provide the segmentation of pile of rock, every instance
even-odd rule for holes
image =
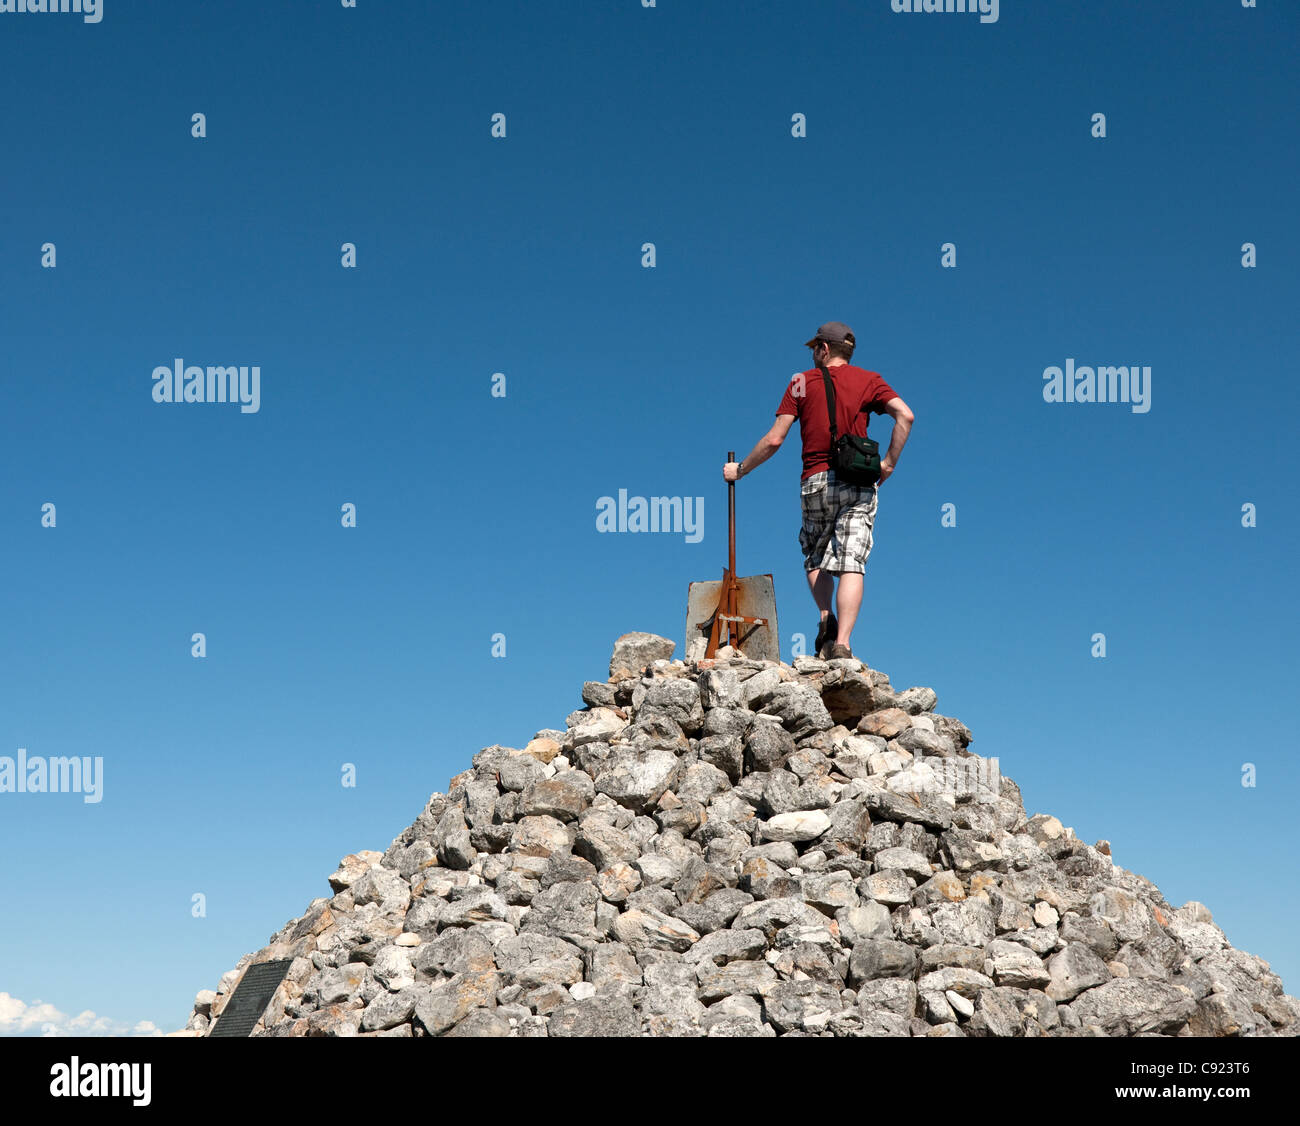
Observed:
[[[253,1035],[498,1036],[828,1036],[1294,1035],[1300,1027],[1300,1006],[1260,958],[1233,949],[1199,902],[1173,909],[1150,882],[1113,864],[1108,843],[1085,844],[1052,816],[1026,816],[1017,786],[970,749],[972,733],[958,720],[937,714],[930,688],[894,692],[887,676],[853,661],[757,662],[724,650],[715,661],[671,661],[674,642],[648,634],[627,634],[615,645],[608,682],[588,682],[564,730],[543,730],[523,749],[487,746],[386,850],[345,856],[323,897],[198,997],[184,1036],[209,1032],[248,965],[272,959],[293,960]]]

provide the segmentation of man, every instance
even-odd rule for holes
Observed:
[[[855,487],[838,482],[830,465],[830,423],[823,378],[817,367],[793,377],[778,408],[775,424],[741,462],[724,465],[724,479],[735,482],[769,459],[780,448],[794,420],[799,419],[803,448],[801,545],[809,587],[820,613],[815,652],[825,658],[853,658],[849,640],[862,603],[864,569],[871,547],[879,484],[891,477],[910,432],[915,415],[879,374],[849,365],[856,344],[853,332],[841,322],[828,322],[805,345],[812,349],[813,362],[827,367],[835,389],[837,433],[866,436],[869,413],[890,414],[894,423],[888,452],[881,460],[881,477],[876,486]]]

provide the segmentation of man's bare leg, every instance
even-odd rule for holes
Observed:
[[[831,610],[834,596],[834,575],[830,572],[818,569],[806,572],[810,590],[820,612],[820,618],[824,621]]]
[[[864,575],[860,572],[844,572],[839,574],[839,581],[836,602],[838,629],[837,643],[851,648],[850,637],[860,609],[863,595],[863,585]]]

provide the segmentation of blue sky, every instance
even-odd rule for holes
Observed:
[[[817,324],[839,318],[858,334],[857,364],[882,373],[918,416],[896,475],[883,487],[856,651],[901,687],[926,683],[1022,788],[1027,809],[1054,814],[1180,902],[1201,899],[1237,946],[1268,959],[1294,992],[1300,984],[1293,875],[1296,515],[1292,448],[1297,250],[1294,50],[1300,10],[1284,5],[1002,2],[998,18],[893,13],[887,0],[799,3],[339,4],[109,0],[98,25],[72,15],[0,14],[5,206],[0,209],[0,357],[5,425],[0,450],[0,754],[103,756],[104,796],[0,794],[0,843],[8,870],[0,955],[11,1032],[94,1012],[109,1029],[181,1027],[193,997],[322,893],[340,855],[386,845],[481,747],[561,725],[621,632],[641,628],[681,639],[688,582],[718,576],[727,552],[722,460],[763,434]],[[794,439],[738,488],[740,571],[774,573],[783,644],[816,625],[797,554],[799,450]],[[259,365],[261,408],[153,402],[151,371],[180,357],[189,365]],[[1066,363],[1151,366],[1152,406],[1044,403],[1043,372]],[[704,536],[597,533],[596,501],[619,492],[704,498]],[[1241,268],[1242,243],[1258,245],[1258,267]],[[356,244],[358,268],[340,267],[343,243]]]

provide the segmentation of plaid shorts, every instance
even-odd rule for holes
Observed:
[[[806,571],[823,569],[836,573],[863,573],[873,542],[873,526],[877,508],[878,490],[876,486],[861,487],[841,484],[822,470],[801,482],[802,526],[799,536]]]

